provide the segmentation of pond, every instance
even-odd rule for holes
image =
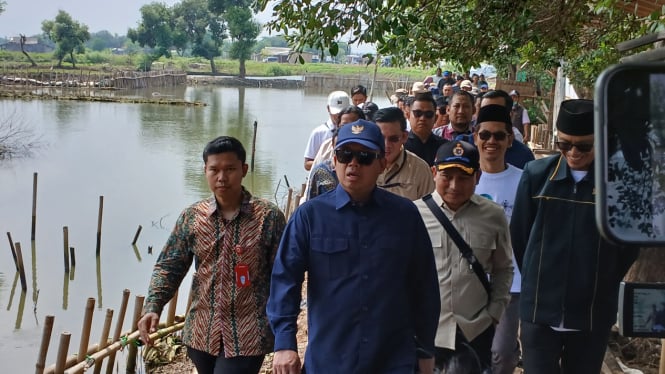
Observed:
[[[8,117],[39,135],[42,145],[32,157],[0,161],[0,319],[0,359],[3,363],[3,372],[26,372],[34,370],[45,316],[54,314],[55,320],[46,365],[54,363],[61,332],[71,332],[69,354],[77,353],[81,335],[81,327],[87,298],[96,298],[90,343],[99,341],[106,308],[119,311],[123,290],[129,289],[131,294],[123,331],[129,330],[135,295],[145,294],[154,262],[181,210],[190,204],[210,195],[203,174],[202,149],[208,141],[220,135],[231,135],[239,138],[246,147],[250,164],[254,120],[257,124],[255,169],[247,175],[243,183],[254,195],[269,199],[284,207],[289,186],[299,189],[307,175],[303,167],[303,153],[310,130],[327,119],[326,104],[327,92],[262,88],[237,88],[206,86],[160,89],[160,95],[207,103],[207,107],[192,107],[46,100],[38,101],[0,100],[0,118]],[[20,243],[26,270],[27,292],[22,294],[6,234],[11,232],[12,240]],[[63,227],[68,230],[68,245],[75,248],[76,266],[69,274],[65,273]],[[37,177],[36,239],[31,243],[33,179],[36,172]],[[103,201],[100,255],[96,256],[98,215],[102,195]],[[177,314],[184,313],[187,292],[180,292]],[[142,228],[135,250],[131,243],[140,224]],[[149,96],[151,92],[137,91],[122,94]],[[387,99],[377,100],[380,107],[388,105]],[[188,290],[190,282],[188,277],[182,284]]]

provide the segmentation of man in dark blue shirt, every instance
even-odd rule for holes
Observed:
[[[410,107],[409,118],[409,122],[411,129],[404,147],[408,150],[427,162],[431,166],[433,166],[437,148],[448,141],[432,133],[432,130],[437,118],[437,105],[430,92],[415,95],[413,102]]]
[[[434,365],[432,355],[440,308],[438,281],[430,239],[421,217],[411,201],[376,187],[376,179],[385,168],[384,141],[379,127],[368,121],[359,120],[341,128],[335,150],[335,168],[340,182],[336,189],[308,201],[296,210],[283,235],[273,269],[267,312],[275,337],[274,373],[300,373],[301,367],[296,345],[297,317],[300,311],[301,291],[304,273],[308,273],[307,295],[308,317],[308,347],[304,365],[308,374],[327,373],[413,373],[417,346],[421,348],[423,354],[418,362],[423,373],[431,373]]]

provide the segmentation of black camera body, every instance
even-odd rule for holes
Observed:
[[[622,282],[620,286],[619,295],[619,331],[621,335],[633,337],[665,338],[665,283],[630,283]]]

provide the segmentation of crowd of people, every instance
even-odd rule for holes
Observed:
[[[192,283],[192,300],[182,339],[199,373],[257,373],[266,354],[273,351],[273,373],[512,373],[519,364],[527,374],[599,373],[617,308],[618,284],[637,256],[637,251],[605,242],[595,225],[593,103],[588,100],[564,100],[556,121],[558,154],[536,160],[525,143],[531,138],[529,118],[516,91],[491,90],[482,75],[465,77],[437,69],[435,75],[393,94],[391,106],[380,108],[368,100],[365,86],[329,93],[326,121],[312,130],[304,154],[304,168],[310,172],[303,202],[287,221],[275,204],[253,196],[241,184],[247,173],[245,148],[236,138],[222,136],[211,141],[203,150],[204,173],[213,196],[184,209],[155,265],[139,328],[142,342],[149,344],[163,308],[175,292],[193,262],[196,271]],[[304,304],[308,311],[308,346],[303,358],[297,351],[297,318]],[[308,283],[305,301],[302,294],[303,281]]]

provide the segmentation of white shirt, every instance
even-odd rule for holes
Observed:
[[[335,128],[335,126],[330,119],[324,123],[316,127],[311,133],[305,150],[304,157],[308,159],[314,160],[321,145],[326,139],[332,138],[332,132]]]
[[[501,172],[497,173],[490,173],[483,171],[481,174],[480,180],[476,188],[475,193],[491,200],[500,205],[503,209],[508,222],[510,222],[514,205],[516,191],[522,174],[522,170],[508,163],[508,168]],[[514,274],[510,293],[518,293],[521,291],[521,274],[513,256]]]

